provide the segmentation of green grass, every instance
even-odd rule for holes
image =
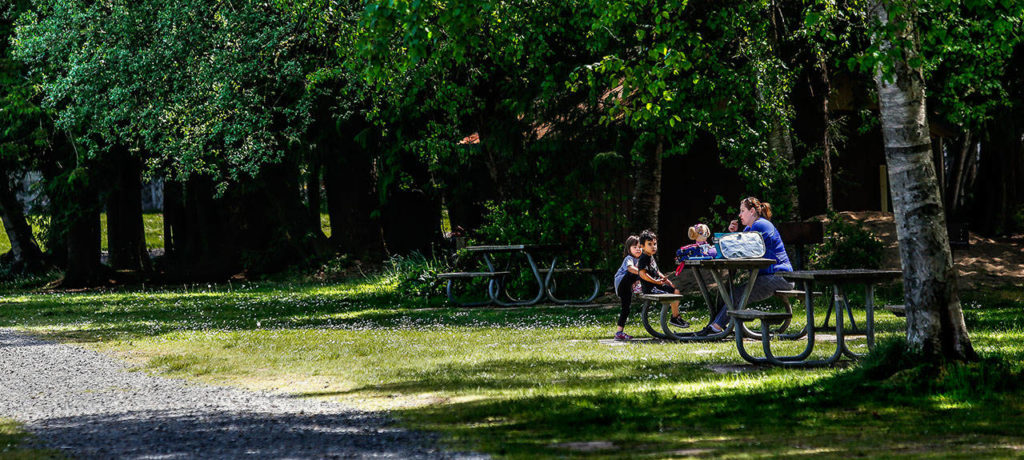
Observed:
[[[24,447],[26,441],[29,436],[20,426],[18,423],[12,420],[0,418],[0,458],[7,459],[52,459],[64,458],[58,452],[50,450],[30,449]]]
[[[143,213],[143,220],[147,249],[156,249],[164,247],[163,232],[163,220],[162,213]],[[10,250],[10,241],[4,229],[2,222],[0,222],[0,254],[4,253]],[[101,246],[102,250],[108,250],[106,214],[102,212],[101,217]],[[36,242],[40,245],[43,240],[43,227],[45,224],[45,220],[39,221],[37,220],[32,222],[33,232],[36,238]],[[321,213],[321,226],[326,235],[330,236],[329,216],[325,213]]]
[[[118,354],[144,370],[211,383],[280,390],[307,396],[335,399],[364,408],[392,410],[409,427],[440,431],[449,445],[515,458],[559,456],[600,457],[833,457],[837,456],[996,457],[1020,456],[1024,450],[1024,390],[990,387],[975,368],[943,377],[947,383],[926,391],[897,378],[865,386],[852,369],[791,370],[748,366],[739,357],[732,342],[701,344],[652,342],[618,345],[608,342],[618,308],[538,307],[511,309],[460,309],[421,299],[401,300],[393,288],[362,279],[336,285],[260,284],[203,285],[156,291],[31,294],[10,293],[0,305],[0,327],[15,327]],[[1018,288],[965,297],[964,304],[974,346],[984,356],[1014,363],[1011,372],[1024,373],[1024,296]],[[898,338],[903,320],[879,312],[880,338]],[[804,343],[780,344],[781,351],[798,351]],[[626,328],[640,337],[645,335],[635,320]],[[819,356],[830,352],[827,342],[815,351]]]
[[[143,213],[143,222],[147,248],[150,249],[162,248],[164,246],[163,235],[163,219],[161,213]],[[31,222],[37,244],[42,244],[43,240],[43,228],[46,224],[46,218],[33,218]],[[102,250],[108,250],[106,214],[102,212],[100,216],[101,222],[101,246]],[[3,226],[2,222],[0,222],[0,254],[4,253],[10,250],[10,241]],[[40,249],[46,250],[45,246]]]

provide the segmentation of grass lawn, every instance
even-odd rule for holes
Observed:
[[[0,306],[0,327],[13,327],[118,354],[143,370],[199,381],[281,391],[336,400],[362,408],[391,410],[406,426],[439,431],[448,445],[514,458],[545,456],[614,457],[833,457],[837,456],[1008,457],[1024,455],[1024,391],[989,377],[987,363],[952,371],[931,388],[922,389],[915,374],[904,374],[865,386],[853,369],[790,370],[745,365],[731,343],[687,344],[649,341],[620,344],[609,341],[618,307],[537,307],[513,309],[460,309],[421,299],[401,300],[393,288],[375,281],[355,280],[337,285],[265,284],[206,285],[187,289],[108,293],[8,294]],[[983,356],[1002,358],[1019,374],[1024,366],[1024,293],[1017,288],[965,296],[964,306],[974,345]],[[903,320],[882,312],[877,315],[882,338],[899,336]],[[639,337],[645,336],[635,317],[627,330]],[[815,354],[830,353],[829,344],[822,344]],[[791,352],[803,347],[803,342],[788,344]]]
[[[143,222],[147,248],[152,249],[163,248],[164,244],[163,237],[163,221],[161,213],[143,213]],[[101,222],[101,250],[108,250],[106,214],[102,212],[100,216]],[[0,254],[4,253],[10,250],[10,241],[3,226],[2,222],[0,222]],[[43,240],[42,236],[43,228],[46,222],[32,221],[32,225],[37,244],[41,244]]]

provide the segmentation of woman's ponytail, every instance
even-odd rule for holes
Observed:
[[[756,212],[758,216],[767,220],[770,220],[772,216],[772,212],[771,205],[766,202],[762,202],[753,196],[742,199],[741,204],[747,208]]]

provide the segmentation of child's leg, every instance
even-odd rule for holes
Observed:
[[[620,313],[617,324],[617,331],[623,331],[631,309],[632,293],[632,287],[628,286],[620,285],[617,294],[619,295],[621,302],[621,306]]]

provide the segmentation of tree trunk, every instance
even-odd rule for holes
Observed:
[[[796,165],[790,131],[787,125],[782,122],[777,115],[773,115],[771,120],[772,126],[768,139],[770,148],[785,159],[787,167],[791,171],[795,170]],[[800,210],[799,195],[795,180],[795,177],[790,177],[787,185],[790,202],[792,218],[795,220],[800,220]]]
[[[331,241],[340,251],[360,257],[369,254],[379,254],[382,247],[380,224],[373,216],[379,202],[376,192],[376,184],[372,161],[368,152],[353,139],[359,130],[353,127],[339,136],[333,136],[323,142],[324,179],[325,191],[330,219]]]
[[[893,74],[886,78],[880,65],[875,76],[878,92],[881,121],[904,279],[904,295],[907,312],[907,338],[909,347],[933,361],[977,359],[965,326],[958,296],[956,273],[953,266],[942,203],[933,162],[926,108],[925,87],[921,69],[908,64],[917,53],[914,22],[908,18],[895,18],[906,24],[899,37],[910,48],[903,48],[893,63]],[[882,24],[887,24],[890,19],[884,3],[874,2],[875,11]],[[878,43],[884,56],[893,46],[886,38],[875,35],[873,39]]]
[[[822,93],[823,125],[822,137],[823,155],[823,169],[826,204],[826,209],[830,212],[834,211],[833,193],[833,175],[831,159],[833,142],[830,134],[831,125],[829,105],[831,89],[830,81],[827,68],[825,62],[824,56],[819,55],[819,66],[821,70],[821,75],[824,86]]]
[[[63,279],[60,284],[62,288],[72,288],[92,286],[103,283],[106,269],[100,262],[101,241],[100,210],[99,199],[94,189],[89,186],[78,186],[76,190],[67,197],[71,205],[66,208],[66,223],[67,260]]]
[[[989,122],[981,139],[981,157],[978,167],[978,174],[981,179],[975,192],[976,218],[972,220],[980,225],[979,232],[989,235],[1002,235],[1015,231],[1013,217],[1019,209],[1022,196],[1020,183],[1024,178],[1024,151],[1021,140],[1024,123],[1007,114],[997,118]]]
[[[182,187],[181,183],[170,179],[165,179],[164,184],[163,217],[163,231],[165,256],[169,258],[174,258],[181,243],[180,238],[177,234],[183,223],[182,221],[184,213],[183,204]]]
[[[108,245],[110,257],[109,261],[112,268],[119,270],[145,271],[152,267],[146,245],[141,196],[141,165],[136,159],[122,158],[117,168],[115,181],[107,199],[107,213]]]
[[[637,226],[633,231],[637,232],[647,229],[657,232],[659,221],[660,195],[662,176],[662,161],[663,143],[659,140],[654,150],[644,147],[644,154],[636,168],[636,179],[633,192],[630,223]]]
[[[11,245],[12,267],[15,271],[31,271],[43,266],[42,253],[34,240],[31,228],[26,219],[22,204],[17,198],[15,190],[9,180],[8,174],[4,171],[0,171],[0,216]]]
[[[307,193],[307,203],[312,223],[315,229],[322,233],[320,220],[321,200],[321,161],[318,154],[314,153],[310,155],[309,170],[306,187]]]
[[[947,200],[948,208],[953,215],[959,215],[961,190],[964,190],[965,180],[967,176],[968,166],[967,159],[972,156],[973,150],[971,147],[973,143],[970,130],[966,130],[962,142],[962,147],[960,150],[960,154],[956,161],[957,166],[952,176],[952,190]]]

